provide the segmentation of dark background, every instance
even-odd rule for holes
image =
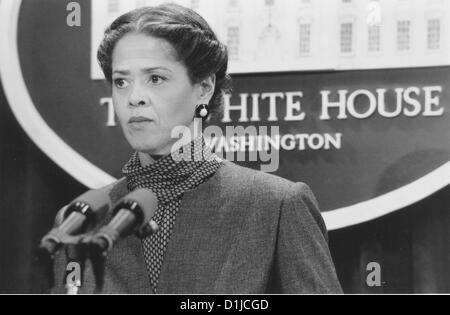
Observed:
[[[398,212],[357,226],[330,232],[330,247],[337,269],[339,278],[346,293],[450,293],[450,186],[424,200]],[[58,209],[72,199],[87,189],[56,165],[32,143],[16,121],[6,101],[3,91],[0,89],[0,229],[0,293],[39,293],[43,285],[37,279],[37,270],[32,260],[32,253],[40,238],[51,226],[54,215]],[[365,285],[367,263],[376,261],[381,264],[383,287],[369,288]]]

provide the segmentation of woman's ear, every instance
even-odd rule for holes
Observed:
[[[204,79],[199,83],[200,91],[199,99],[199,103],[204,104],[208,104],[210,101],[214,93],[216,81],[216,77],[215,74],[209,76]]]

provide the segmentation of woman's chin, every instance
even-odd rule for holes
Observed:
[[[136,151],[149,154],[156,155],[162,155],[171,151],[172,146],[176,139],[167,138],[164,136],[159,137],[153,136],[137,136],[127,135],[127,140],[131,147]]]
[[[165,154],[165,146],[160,144],[159,145],[155,143],[131,143],[131,146],[135,151],[152,155],[161,155]]]
[[[147,153],[154,152],[158,150],[158,146],[156,144],[150,143],[137,142],[129,141],[130,144],[133,149],[134,150],[140,152]]]

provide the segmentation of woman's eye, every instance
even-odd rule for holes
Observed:
[[[126,88],[128,85],[129,84],[125,81],[127,80],[121,79],[116,79],[115,78],[114,83],[117,88]]]
[[[162,77],[157,75],[152,75],[150,78],[151,83],[155,85],[158,85],[164,82],[166,80]]]

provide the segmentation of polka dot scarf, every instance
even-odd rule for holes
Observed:
[[[179,153],[183,152],[184,159],[173,158],[171,154],[163,157],[148,166],[142,167],[136,151],[121,171],[126,175],[128,190],[133,191],[140,188],[147,188],[152,190],[156,195],[159,202],[158,208],[153,217],[159,227],[158,232],[142,240],[144,257],[153,292],[156,293],[157,284],[164,256],[173,228],[182,197],[185,191],[194,188],[208,180],[216,171],[220,166],[222,161],[217,157],[205,143],[203,137],[198,137],[188,144],[180,148]]]

